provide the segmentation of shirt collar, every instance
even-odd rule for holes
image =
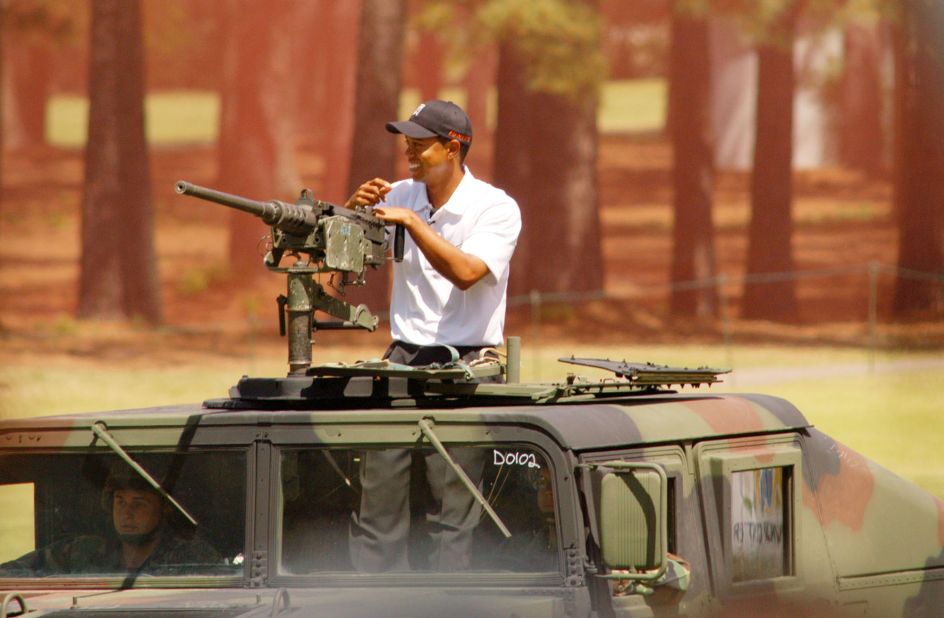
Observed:
[[[467,166],[463,166],[464,173],[462,178],[450,198],[439,209],[430,212],[436,213],[443,212],[451,212],[456,214],[460,214],[468,203],[467,196],[473,190],[472,188],[475,178],[470,170]]]

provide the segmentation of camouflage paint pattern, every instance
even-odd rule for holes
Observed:
[[[35,616],[78,608],[118,608],[132,616],[135,609],[203,608],[211,615],[268,615],[269,609],[289,607],[325,615],[411,615],[566,616],[612,615],[625,616],[940,616],[944,607],[944,503],[818,431],[787,401],[760,395],[693,394],[639,395],[606,402],[510,406],[331,410],[229,411],[181,406],[5,421],[0,424],[0,452],[89,448],[92,423],[103,421],[117,441],[127,448],[252,444],[257,441],[304,440],[313,444],[410,443],[420,439],[419,419],[432,418],[438,435],[446,442],[500,443],[516,427],[545,436],[541,446],[556,463],[557,507],[568,539],[583,539],[596,525],[586,506],[580,472],[562,464],[619,459],[656,462],[664,466],[675,491],[671,512],[674,551],[688,566],[686,586],[628,594],[593,576],[594,547],[573,542],[560,585],[550,586],[516,580],[411,578],[378,576],[341,584],[266,582],[251,590],[247,579],[180,578],[71,580],[59,582],[0,579],[0,589],[22,592]],[[730,551],[732,473],[783,466],[787,518],[784,575],[753,581],[733,581]],[[269,480],[252,479],[249,487]]]

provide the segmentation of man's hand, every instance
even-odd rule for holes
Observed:
[[[391,190],[392,186],[389,182],[381,178],[375,178],[362,184],[348,200],[345,205],[348,208],[352,209],[356,207],[372,206],[382,201],[387,193]]]
[[[386,206],[372,208],[372,214],[386,223],[389,224],[403,225],[409,232],[415,229],[417,223],[421,222],[420,217],[411,209],[399,207]]]
[[[444,239],[438,234],[414,211],[408,208],[384,206],[373,208],[373,214],[387,223],[401,225],[409,232],[415,243],[435,269],[461,290],[467,290],[489,273],[487,265],[479,258],[464,252]]]

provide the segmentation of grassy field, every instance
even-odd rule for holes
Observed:
[[[536,381],[561,381],[568,371],[591,378],[603,377],[605,372],[557,363],[557,358],[571,355],[638,360],[692,366],[738,367],[722,384],[712,387],[712,392],[759,392],[785,397],[797,405],[811,423],[843,443],[937,495],[944,496],[944,452],[940,451],[940,437],[944,432],[940,384],[944,383],[944,363],[937,354],[883,353],[871,360],[864,351],[852,349],[767,346],[736,347],[728,350],[718,346],[665,346],[626,347],[590,345],[578,348],[546,346],[523,353],[522,379]],[[8,364],[0,369],[0,417],[8,418],[105,409],[117,409],[199,401],[224,395],[240,375],[284,375],[283,354],[266,354],[252,357],[217,359],[201,363],[173,363],[151,368],[140,362],[127,366],[80,360]],[[377,356],[379,349],[319,348],[318,358],[348,362]]]
[[[149,93],[146,98],[145,111],[148,141],[151,145],[202,143],[212,143],[217,139],[220,108],[219,96],[213,91],[169,91]],[[600,132],[652,132],[662,128],[665,116],[666,84],[664,79],[613,80],[604,85],[598,117]],[[87,135],[88,100],[85,96],[57,95],[50,98],[46,111],[47,141],[52,145],[71,148],[84,146]],[[401,117],[407,117],[421,101],[417,89],[405,89],[401,94],[399,108]],[[465,106],[465,91],[458,88],[448,88],[439,95]],[[497,108],[497,95],[493,90],[489,97],[488,124],[494,128]]]
[[[217,139],[219,119],[219,97],[213,92],[200,92],[176,91],[149,94],[146,98],[145,109],[147,139],[151,145],[190,143],[211,143]],[[88,99],[81,96],[59,95],[51,98],[46,108],[46,123],[47,141],[52,145],[63,147],[83,147],[87,136]]]

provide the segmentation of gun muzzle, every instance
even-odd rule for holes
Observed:
[[[186,195],[209,201],[248,213],[260,218],[267,224],[293,234],[308,234],[317,224],[317,215],[308,207],[277,201],[262,202],[204,187],[184,181],[177,181],[175,185],[175,192],[181,195]]]
[[[177,194],[191,196],[240,210],[259,217],[265,218],[267,211],[271,209],[269,204],[197,185],[182,180],[175,183],[175,190]]]

